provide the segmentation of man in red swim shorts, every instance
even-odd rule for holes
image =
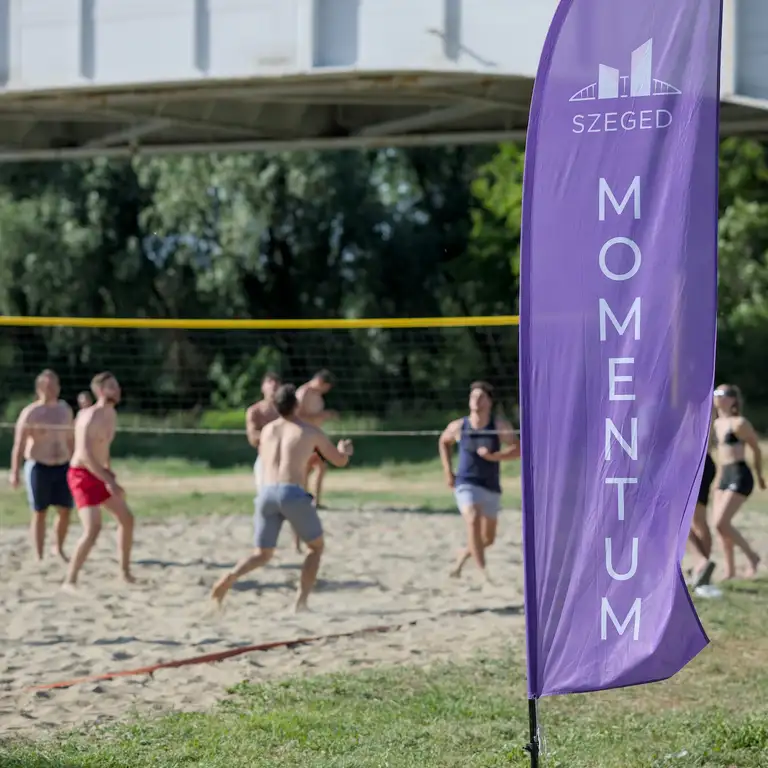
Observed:
[[[125,581],[131,583],[135,581],[130,571],[130,557],[133,539],[134,518],[126,503],[124,491],[118,484],[110,466],[110,448],[116,432],[116,405],[120,402],[121,391],[116,378],[108,371],[93,377],[91,388],[97,403],[78,412],[75,422],[74,450],[67,476],[68,484],[83,527],[83,532],[72,557],[64,585],[65,589],[74,589],[78,575],[101,530],[101,506],[106,507],[116,518],[118,525],[118,552],[122,576]]]

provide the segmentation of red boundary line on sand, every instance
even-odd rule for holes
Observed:
[[[139,668],[83,677],[70,680],[27,687],[27,691],[38,691],[68,688],[75,685],[92,682],[107,681],[118,678],[143,675],[151,675],[158,670],[208,663],[213,663],[252,652],[262,652],[277,648],[305,645],[324,640],[334,640],[368,634],[392,632],[418,623],[421,619],[415,619],[395,624],[374,626],[345,632],[275,641],[254,645],[240,647],[209,654],[170,661]],[[434,619],[450,615],[467,616],[483,613],[494,609],[482,608],[453,610],[422,618]]]
[[[208,663],[213,663],[251,652],[266,651],[276,648],[310,644],[318,641],[338,639],[364,634],[385,633],[415,624],[416,620],[398,624],[375,626],[347,632],[299,638],[290,640],[273,641],[255,645],[241,647],[199,656],[165,662],[139,668],[83,677],[70,680],[33,686],[25,689],[31,691],[38,691],[67,688],[75,685],[92,682],[106,681],[118,678],[143,675],[151,675],[158,670]]]

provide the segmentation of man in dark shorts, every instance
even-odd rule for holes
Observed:
[[[246,431],[249,444],[258,451],[261,432],[266,425],[279,417],[274,404],[275,393],[282,382],[277,373],[269,371],[263,377],[261,387],[262,399],[249,407],[246,412]],[[258,455],[253,468],[257,495],[261,484],[260,476],[261,464]],[[299,535],[294,531],[294,545],[297,553],[302,554],[301,541]]]
[[[16,422],[14,442],[11,458],[10,484],[14,488],[19,487],[22,462],[29,505],[34,514],[31,524],[31,536],[38,560],[43,558],[47,510],[52,507],[58,511],[55,529],[56,541],[51,551],[66,561],[63,547],[69,526],[72,498],[67,483],[67,473],[73,449],[73,411],[66,402],[59,399],[60,385],[57,374],[51,370],[43,370],[36,379],[35,386],[37,399],[22,410]]]
[[[289,384],[279,387],[274,402],[279,418],[264,426],[260,434],[261,483],[254,516],[255,523],[254,552],[237,563],[233,570],[221,578],[212,589],[211,598],[220,604],[234,583],[245,574],[268,563],[274,554],[282,524],[287,520],[309,549],[301,571],[300,586],[295,605],[296,612],[306,610],[308,597],[315,584],[324,544],[322,526],[312,497],[304,488],[307,463],[316,451],[337,468],[346,466],[353,451],[351,441],[342,440],[335,447],[320,428],[306,423],[297,417],[298,402],[295,387]]]

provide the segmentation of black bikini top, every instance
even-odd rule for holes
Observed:
[[[736,434],[733,430],[729,429],[725,434],[722,441],[723,445],[739,445],[742,441]],[[715,435],[715,441],[719,442],[716,433]]]

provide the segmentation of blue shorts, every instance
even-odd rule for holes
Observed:
[[[254,546],[263,549],[272,549],[276,547],[279,535],[283,522],[287,520],[292,526],[301,540],[307,543],[321,537],[323,533],[322,525],[315,506],[313,497],[300,486],[291,484],[273,484],[259,489],[259,493],[255,500],[254,527]]]
[[[24,475],[29,505],[34,512],[44,512],[50,507],[57,507],[69,509],[73,508],[73,502],[67,479],[68,463],[57,465],[47,465],[27,459],[24,466]]]
[[[455,489],[455,499],[460,511],[470,505],[476,505],[483,516],[491,519],[496,520],[501,509],[501,494],[476,485],[460,484]]]

